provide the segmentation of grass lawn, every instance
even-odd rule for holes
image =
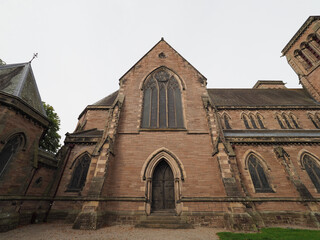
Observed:
[[[238,233],[222,232],[216,234],[220,237],[220,240],[320,240],[320,231],[314,230],[293,229],[273,228],[264,228],[266,229],[261,229],[261,232],[257,233]]]

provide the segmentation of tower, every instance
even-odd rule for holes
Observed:
[[[286,56],[288,62],[293,69],[298,75],[301,84],[316,101],[320,101],[320,67],[319,69],[320,61],[320,16],[310,16],[288,43],[282,51],[282,55]]]

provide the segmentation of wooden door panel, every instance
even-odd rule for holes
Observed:
[[[166,161],[162,160],[156,167],[154,173],[153,172],[152,187],[152,210],[160,210],[171,209],[175,208],[174,187],[174,179],[172,171],[170,167]]]

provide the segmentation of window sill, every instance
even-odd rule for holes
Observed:
[[[274,193],[276,192],[272,189],[258,189],[260,190],[256,190],[255,193]]]
[[[151,131],[153,132],[157,131],[161,132],[168,131],[170,132],[175,131],[185,131],[186,133],[187,129],[183,128],[140,128],[140,130],[138,131],[143,132],[147,132]]]
[[[64,192],[78,192],[82,191],[82,189],[68,189]]]

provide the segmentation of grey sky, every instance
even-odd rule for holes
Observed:
[[[163,37],[173,47],[208,79],[208,88],[251,88],[257,80],[282,80],[287,83],[287,87],[299,87],[297,77],[284,58],[280,58],[281,50],[309,16],[320,14],[320,0],[257,0],[253,1],[179,0],[163,1],[143,0],[116,0],[112,1],[100,0],[57,0],[53,1],[35,0],[0,0],[0,58],[8,64],[30,61],[34,52],[39,52],[39,58],[34,60],[32,65],[42,100],[53,106],[61,119],[61,129],[62,141],[66,132],[72,132],[76,125],[78,116],[84,108],[118,89],[118,79]]]

